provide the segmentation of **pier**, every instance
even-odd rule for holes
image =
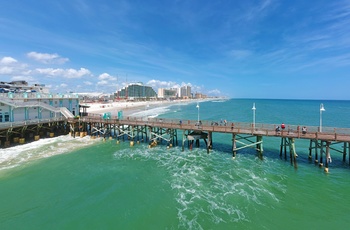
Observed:
[[[44,119],[36,119],[28,121],[16,122],[12,122],[0,123],[0,146],[5,148],[17,143],[21,144],[25,144],[29,141],[36,141],[42,138],[49,137],[53,137],[58,135],[69,134],[69,125],[67,119],[64,117],[56,117],[58,118]]]
[[[200,146],[200,140],[204,141],[207,152],[208,154],[213,147],[213,133],[219,133],[228,134],[232,141],[232,154],[233,159],[241,149],[254,147],[257,150],[259,157],[263,157],[263,145],[265,137],[276,137],[281,139],[279,148],[280,152],[280,157],[286,160],[290,158],[291,164],[297,167],[297,155],[295,144],[295,139],[305,139],[310,142],[308,159],[313,161],[321,167],[325,166],[325,171],[328,172],[329,164],[331,161],[331,150],[341,154],[345,163],[347,155],[350,166],[350,128],[337,128],[323,127],[322,133],[317,126],[306,126],[308,131],[303,130],[302,125],[287,125],[285,129],[276,130],[277,124],[267,124],[235,122],[228,122],[224,123],[213,121],[202,121],[156,118],[128,117],[123,119],[119,119],[115,117],[108,119],[104,119],[99,115],[91,115],[75,120],[69,119],[72,133],[77,133],[77,127],[88,135],[116,139],[118,144],[121,139],[130,141],[130,145],[141,141],[149,143],[149,147],[155,146],[159,143],[165,142],[168,148],[178,144],[178,130],[182,131],[182,151],[184,151],[186,142],[189,149]]]
[[[208,154],[214,145],[213,137],[213,133],[218,133],[227,134],[232,142],[232,155],[234,159],[241,149],[248,148],[255,148],[260,157],[263,158],[263,150],[264,138],[269,137],[275,137],[280,138],[280,157],[286,160],[289,158],[292,165],[297,168],[297,154],[295,144],[295,139],[305,139],[309,141],[308,157],[310,161],[313,161],[321,167],[325,167],[327,173],[331,160],[331,150],[342,155],[342,160],[346,162],[347,155],[350,166],[350,128],[336,128],[324,127],[320,133],[319,127],[311,126],[306,126],[308,131],[303,130],[302,126],[292,125],[286,125],[286,129],[276,130],[277,124],[267,124],[235,122],[200,121],[188,120],[155,118],[133,117],[127,117],[123,119],[119,119],[116,117],[108,117],[106,118],[96,114],[89,114],[91,115],[78,118],[67,118],[61,117],[56,119],[34,120],[30,122],[4,123],[0,124],[0,129],[1,147],[9,147],[11,143],[25,143],[24,137],[35,141],[42,137],[51,137],[62,134],[70,134],[75,137],[89,135],[93,138],[100,137],[114,139],[119,143],[121,139],[130,141],[130,146],[140,142],[147,142],[151,148],[159,144],[166,143],[167,149],[178,144],[178,131],[181,131],[182,135],[181,141],[182,151],[184,151],[186,142],[189,149],[196,147],[200,147],[200,141],[204,142]]]

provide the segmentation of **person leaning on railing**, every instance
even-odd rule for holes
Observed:
[[[302,134],[306,134],[307,130],[306,126],[303,126],[302,129]]]

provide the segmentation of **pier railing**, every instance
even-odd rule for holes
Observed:
[[[2,130],[12,128],[21,127],[31,125],[41,124],[53,122],[59,121],[63,121],[67,119],[64,117],[55,117],[57,118],[43,119],[36,119],[23,121],[15,122],[4,122],[0,123],[0,130]]]
[[[319,127],[315,126],[301,125],[286,125],[285,129],[276,132],[276,127],[281,125],[279,124],[265,124],[257,123],[255,124],[243,122],[206,121],[189,120],[156,118],[134,117],[127,117],[119,120],[116,116],[109,119],[103,119],[101,115],[89,114],[89,116],[80,118],[80,121],[94,123],[114,124],[123,125],[141,125],[156,126],[162,128],[167,128],[187,130],[195,130],[209,132],[245,134],[267,136],[277,136],[307,139],[318,139],[328,141],[341,141],[350,142],[350,128],[322,127],[322,132],[319,132]],[[302,129],[303,126],[307,127],[307,132],[303,134]]]
[[[78,98],[80,97],[76,94],[68,93],[70,94],[54,94],[50,93],[32,92],[28,92],[14,93],[11,92],[7,93],[0,93],[0,98],[18,99],[22,100],[27,99],[47,99],[47,98],[51,99],[70,98]]]

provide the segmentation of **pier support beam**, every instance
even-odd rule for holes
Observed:
[[[323,156],[324,150],[323,149],[324,145],[324,141],[321,140],[320,145],[320,159],[319,166],[322,167],[323,167]]]
[[[263,155],[261,155],[263,151],[262,145],[263,141],[262,136],[257,136],[253,135],[247,136],[235,134],[234,133],[232,137],[233,153],[233,157],[235,157],[238,150],[246,148],[255,146],[257,151],[259,151],[259,155],[260,157]],[[241,147],[237,147],[237,142],[241,144],[242,145]],[[250,139],[255,138],[256,140],[254,141]]]
[[[348,144],[348,142],[344,142],[343,147],[343,162],[347,161],[346,160],[346,156],[349,142]]]
[[[196,130],[191,130],[193,131],[189,131],[187,137],[188,142],[192,144],[190,144],[190,149],[194,148],[193,147],[193,144],[195,144],[197,148],[200,146],[200,140],[203,139],[206,145],[207,150],[208,152],[208,142],[205,140],[207,139],[209,134],[208,133]]]
[[[186,139],[186,130],[183,130],[182,133],[183,134],[182,139],[182,153],[184,150],[184,146]]]
[[[232,136],[232,151],[233,155],[232,156],[234,160],[236,156],[236,150],[237,152],[236,148],[237,150],[236,141],[236,134],[233,133]]]
[[[263,137],[261,136],[256,136],[256,144],[257,142],[256,146],[256,150],[259,152],[259,156],[262,160],[263,148]]]
[[[167,129],[155,127],[150,127],[150,141],[162,142],[164,139],[170,148],[170,143],[172,147],[172,145],[175,144],[175,137],[177,140],[177,131],[176,129],[166,128]],[[172,143],[174,144],[171,144]]]
[[[318,162],[317,156],[318,158],[318,151],[320,152],[319,167],[323,167],[325,163],[325,167],[324,171],[327,172],[329,171],[329,164],[332,162],[330,152],[331,149],[335,151],[339,152],[343,154],[343,161],[345,160],[346,156],[348,150],[350,150],[350,147],[348,142],[336,142],[332,143],[331,141],[317,140],[313,139],[315,140],[310,140],[310,151],[309,155],[311,155],[313,149],[315,153],[315,164],[319,163]],[[337,148],[331,148],[331,145],[335,145],[337,144],[343,144],[343,150],[341,151]],[[323,154],[325,156],[325,160],[323,163]],[[314,142],[314,148],[312,145]]]
[[[297,168],[297,163],[296,159],[298,155],[296,154],[295,147],[295,142],[294,138],[292,138],[282,137],[281,139],[280,154],[281,159],[282,157],[282,151],[284,151],[285,160],[287,160],[287,147],[289,147],[289,149],[291,165],[294,165],[295,168]]]
[[[207,149],[207,150],[208,155],[211,148],[212,150],[212,132],[208,132],[208,136]]]
[[[327,141],[326,144],[326,155],[325,168],[324,170],[327,174],[329,171],[329,167],[328,167],[332,160],[331,161],[330,150],[330,143],[332,142]]]

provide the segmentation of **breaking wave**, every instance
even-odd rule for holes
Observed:
[[[42,139],[22,145],[18,145],[13,147],[0,149],[0,170],[11,168],[24,164],[31,161],[73,151],[80,148],[85,147],[92,144],[97,141],[92,140],[87,136],[83,138],[74,138],[68,135],[51,138],[46,138]]]

